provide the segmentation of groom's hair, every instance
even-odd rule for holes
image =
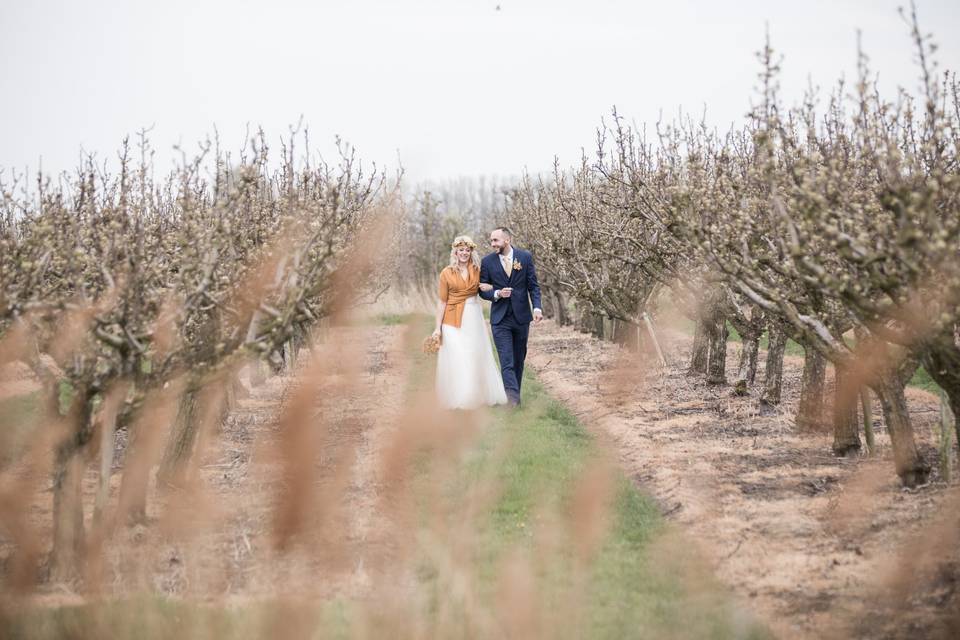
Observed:
[[[501,226],[494,229],[495,231],[499,231],[505,235],[508,239],[512,239],[513,235],[512,231],[509,228]]]

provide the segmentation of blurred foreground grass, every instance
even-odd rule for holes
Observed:
[[[438,550],[436,537],[415,553],[415,597],[401,604],[410,623],[399,625],[374,602],[346,599],[312,602],[257,601],[238,606],[199,604],[150,595],[128,599],[95,601],[79,606],[34,606],[4,613],[4,637],[42,640],[65,638],[210,639],[214,638],[497,637],[630,638],[764,638],[770,635],[734,603],[681,533],[663,520],[652,500],[643,494],[614,465],[605,463],[607,453],[569,410],[550,396],[527,370],[521,409],[495,408],[483,418],[484,428],[441,493],[454,506],[480,487],[496,487],[491,506],[470,523],[468,572],[451,572],[444,562],[451,550]],[[419,342],[433,326],[426,316],[382,317],[382,324],[407,324],[407,349],[413,362],[408,382],[411,393],[433,384],[434,358],[419,353]],[[582,528],[602,517],[607,526],[599,528],[599,538],[584,551]],[[602,468],[600,489],[577,496],[590,472]],[[447,518],[469,518],[454,508]],[[518,616],[529,616],[525,626],[512,620]],[[578,516],[572,512],[587,505],[588,511]],[[605,501],[598,510],[589,500]],[[511,574],[518,565],[530,569]],[[454,548],[456,540],[439,541]]]
[[[0,447],[0,469],[12,462],[22,451],[26,438],[33,430],[40,413],[40,392],[32,392],[26,394],[10,396],[0,399],[0,441],[6,446]]]

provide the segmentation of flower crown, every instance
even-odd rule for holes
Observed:
[[[465,239],[457,238],[450,246],[455,249],[462,246],[466,246],[472,249],[476,249],[477,245],[473,241]]]

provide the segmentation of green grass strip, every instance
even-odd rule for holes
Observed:
[[[681,536],[664,522],[651,498],[639,491],[620,471],[613,471],[616,477],[610,527],[606,537],[590,563],[585,594],[573,627],[563,630],[562,636],[574,638],[762,638],[770,635],[744,613],[736,611],[728,594],[685,544],[664,544]],[[478,574],[490,580],[485,587],[492,602],[495,598],[496,569],[503,553],[516,547],[536,553],[538,541],[536,516],[548,513],[547,523],[563,523],[574,485],[590,464],[599,464],[599,444],[568,409],[549,395],[529,369],[524,374],[521,410],[494,409],[482,439],[462,469],[461,488],[494,479],[501,491],[484,529],[477,554]],[[545,600],[563,603],[575,576],[572,546],[541,564],[538,586]],[[420,358],[416,366],[429,372],[414,377],[432,381],[432,358]],[[428,579],[436,574],[428,571]]]

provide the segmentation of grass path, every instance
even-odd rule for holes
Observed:
[[[535,614],[525,628],[548,637],[605,638],[712,638],[765,637],[767,633],[736,608],[682,535],[664,522],[652,500],[640,492],[609,459],[610,450],[585,428],[568,409],[550,396],[529,369],[525,373],[521,410],[498,409],[491,412],[483,433],[454,482],[454,500],[462,499],[472,487],[497,486],[497,497],[476,528],[481,531],[476,548],[477,575],[489,582],[489,591],[503,590],[503,570],[497,573],[505,558],[524,558],[533,582],[522,596]],[[432,384],[433,359],[414,352],[414,387]],[[423,335],[430,328],[427,320],[411,319],[411,335]],[[496,594],[490,594],[491,615],[498,616]]]

